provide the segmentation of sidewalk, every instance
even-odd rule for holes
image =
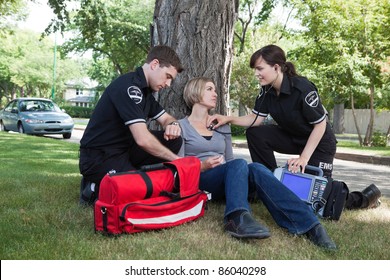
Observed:
[[[382,156],[377,153],[378,152],[372,151],[361,151],[353,149],[347,148],[337,147],[337,149],[335,157],[337,159],[357,162],[364,163],[368,163],[382,165],[390,166],[390,157],[386,156]],[[247,148],[247,142],[244,140],[240,141],[233,141],[233,147],[242,148]]]
[[[390,166],[390,157],[386,156],[380,156],[377,152],[373,151],[361,151],[349,148],[337,147],[337,151],[335,157],[337,159],[357,162],[374,164]],[[233,147],[242,148],[247,148],[247,144],[246,140],[237,140],[232,142]],[[75,124],[74,129],[80,130],[84,130],[86,125]]]

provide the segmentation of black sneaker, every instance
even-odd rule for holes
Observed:
[[[260,224],[260,223],[253,219],[252,215],[248,211],[244,211],[238,216],[234,218],[227,221],[225,225],[225,230],[232,236],[238,238],[255,238],[262,239],[270,237],[271,235],[267,227]]]

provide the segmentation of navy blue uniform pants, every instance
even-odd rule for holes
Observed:
[[[299,155],[301,154],[306,144],[308,137],[298,137],[290,134],[277,125],[260,125],[260,126],[248,128],[246,132],[246,136],[252,161],[261,163],[272,171],[277,167],[276,158],[275,160],[274,152],[286,154]],[[324,177],[331,177],[333,169],[333,162],[336,151],[336,139],[328,123],[328,126],[324,135],[316,149],[309,160],[308,164],[322,169],[324,173]]]

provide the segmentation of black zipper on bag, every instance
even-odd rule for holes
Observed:
[[[141,172],[138,170],[133,170],[129,171],[117,172],[114,170],[112,170],[107,173],[110,177],[114,177],[118,175],[134,174],[138,174]]]

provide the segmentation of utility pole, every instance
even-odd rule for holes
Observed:
[[[56,34],[55,32],[54,47],[54,51],[53,68],[53,79],[51,95],[51,99],[54,100],[55,92],[56,75],[56,53],[57,43]]]

